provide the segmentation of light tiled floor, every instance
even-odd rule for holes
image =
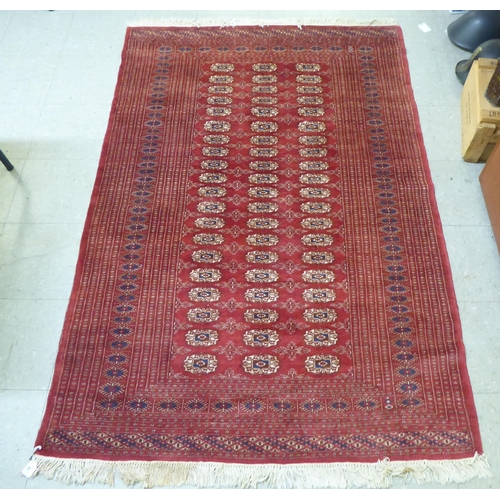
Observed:
[[[61,328],[72,283],[79,243],[112,99],[126,26],[140,19],[173,18],[258,21],[286,19],[385,18],[396,18],[403,28],[413,84],[449,253],[462,319],[469,366],[485,449],[493,469],[494,478],[446,488],[500,488],[500,397],[498,360],[500,356],[500,261],[478,181],[483,164],[465,164],[460,157],[460,85],[453,74],[456,63],[470,55],[453,46],[444,31],[455,18],[446,11],[274,11],[230,12],[206,11],[144,12],[0,11],[0,146],[17,168],[11,173],[0,167],[0,488],[61,488],[59,484],[39,478],[29,482],[19,474],[29,457],[43,411]],[[425,21],[432,31],[425,33],[417,26]]]

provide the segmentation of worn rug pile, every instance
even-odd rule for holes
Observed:
[[[116,91],[86,225],[45,416],[36,443],[36,473],[67,482],[137,483],[147,487],[185,484],[206,487],[255,487],[261,483],[274,487],[388,487],[398,475],[418,481],[457,482],[488,475],[465,360],[456,299],[409,76],[401,29],[395,26],[244,26],[236,27],[128,27]]]

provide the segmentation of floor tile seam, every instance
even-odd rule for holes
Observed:
[[[40,301],[47,301],[51,300],[56,301],[69,301],[69,294],[68,297],[62,298],[56,297],[58,298],[49,298],[38,296],[40,297],[10,297],[8,298],[4,297],[0,297],[0,300],[21,300],[25,301],[29,300]],[[1,268],[3,266],[0,266],[0,270]],[[76,267],[76,263],[75,261],[75,265]],[[7,267],[8,265],[4,266]]]
[[[8,298],[0,297],[0,300],[9,301],[21,301],[19,300],[28,301],[62,301],[67,302],[68,299],[47,298],[38,299],[36,298]]]
[[[500,302],[500,299],[496,300],[497,299],[491,300],[471,300],[465,299],[467,300],[459,300],[459,303],[482,303],[486,302],[487,303],[491,302],[492,303],[496,303]],[[500,255],[499,258],[500,260]]]
[[[59,65],[61,61],[63,50],[69,35],[71,26],[73,22],[74,18],[74,13],[71,13],[71,20],[68,25],[59,53],[57,57],[57,62],[54,66],[49,85],[41,106],[41,110],[36,123],[30,144],[27,150],[27,158],[30,159],[30,153],[33,148],[34,139],[36,136],[39,129],[40,125],[41,118],[45,109],[46,109],[48,97],[51,88],[54,82],[56,72]]]
[[[1,47],[3,42],[5,38],[7,32],[12,22],[13,16],[14,18],[14,13],[12,13],[6,25],[2,35],[0,39],[0,49]]]
[[[500,391],[495,391],[491,392],[482,390],[473,390],[474,396],[482,395],[480,396],[490,396],[495,395],[500,396]]]
[[[6,389],[0,388],[0,396],[4,393],[22,392],[35,393],[33,392],[47,393],[49,392],[49,388],[45,389],[18,389],[12,388]]]
[[[461,228],[480,227],[491,227],[491,224],[486,223],[482,224],[478,223],[479,224],[448,224],[442,223],[443,228],[444,227],[457,227]],[[446,215],[444,211],[440,212],[441,217],[442,219]]]
[[[86,222],[85,221],[77,222],[60,222],[54,221],[56,222],[6,222],[6,223],[14,225],[34,225],[38,224],[51,225],[63,225],[61,224],[68,225],[82,225]]]
[[[9,175],[17,177],[15,181],[15,187],[11,197],[10,202],[8,205],[8,209],[6,212],[5,217],[4,226],[0,232],[1,235],[5,226],[8,222],[9,217],[10,213],[21,179],[26,163],[27,158],[20,158],[16,159],[9,156],[9,159],[14,166],[14,170],[8,173]]]

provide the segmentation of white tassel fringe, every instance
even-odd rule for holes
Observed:
[[[295,18],[285,19],[259,19],[245,18],[234,20],[206,19],[197,20],[181,19],[145,19],[130,23],[129,26],[134,27],[216,27],[257,26],[263,27],[277,25],[281,25],[296,26],[300,28],[303,26],[392,26],[400,24],[396,19],[389,18],[385,19],[361,20],[347,18],[327,19],[301,19]]]
[[[68,484],[100,483],[113,486],[116,477],[120,478],[127,486],[138,484],[145,488],[188,485],[203,488],[256,488],[261,484],[271,488],[387,488],[392,486],[394,478],[403,478],[404,482],[430,483],[462,483],[475,478],[491,478],[490,466],[485,456],[476,454],[475,457],[456,460],[444,460],[392,461],[386,459],[373,463],[357,463],[262,465],[231,464],[206,462],[196,463],[128,461],[109,461],[78,459],[64,459],[36,456],[37,468],[36,474]]]

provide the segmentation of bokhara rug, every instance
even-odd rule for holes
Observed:
[[[128,28],[116,92],[83,239],[53,382],[34,457],[38,473],[67,482],[112,481],[118,475],[128,484],[254,487],[263,481],[274,487],[385,487],[399,474],[420,481],[462,481],[487,474],[468,375],[451,275],[411,87],[401,29],[394,26]]]

